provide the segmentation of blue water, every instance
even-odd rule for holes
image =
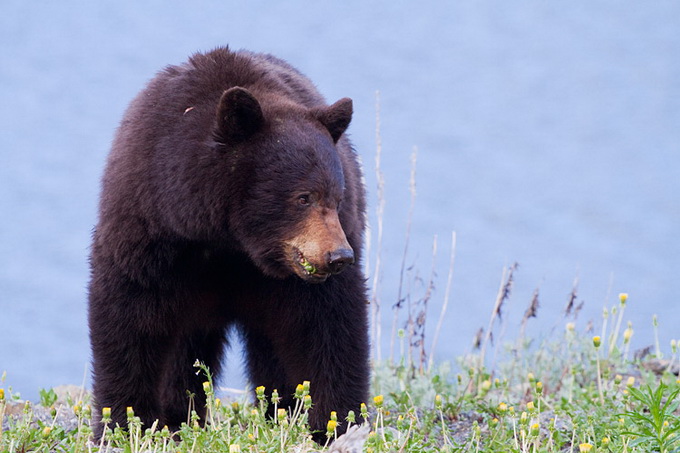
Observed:
[[[678,337],[677,276],[680,272],[680,54],[680,4],[669,0],[651,3],[580,0],[567,3],[530,1],[434,2],[352,1],[336,2],[195,2],[71,1],[67,4],[5,0],[0,8],[0,366],[15,389],[32,398],[40,387],[82,382],[89,356],[86,323],[87,256],[91,230],[95,224],[99,181],[112,136],[128,102],[162,66],[183,61],[193,52],[223,45],[272,53],[286,59],[313,79],[330,102],[344,96],[353,97],[356,113],[349,131],[365,165],[373,234],[369,265],[375,265],[376,195],[375,160],[376,90],[380,91],[382,166],[386,181],[381,283],[384,312],[383,331],[389,331],[392,305],[396,300],[408,218],[410,155],[417,145],[417,194],[406,264],[405,290],[414,301],[425,293],[417,278],[429,278],[433,234],[438,236],[436,288],[429,309],[428,342],[444,295],[451,231],[456,230],[458,240],[450,305],[436,358],[449,359],[468,350],[474,332],[488,321],[503,267],[519,261],[512,298],[505,311],[510,337],[535,288],[539,287],[541,307],[535,326],[539,335],[564,322],[561,315],[574,279],[579,278],[579,300],[587,302],[577,324],[582,330],[590,318],[598,325],[602,306],[614,304],[618,292],[630,293],[627,319],[633,320],[638,347],[652,342],[651,314],[659,314],[661,344]],[[234,352],[226,385],[241,386],[238,350]]]

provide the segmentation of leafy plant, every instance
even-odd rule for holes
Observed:
[[[45,407],[50,407],[54,405],[58,398],[56,393],[53,388],[48,390],[42,389],[39,392],[40,400],[40,404]]]
[[[640,389],[632,388],[628,389],[631,402],[631,409],[622,414],[633,422],[635,429],[623,433],[634,437],[630,446],[645,446],[661,453],[680,452],[680,421],[675,413],[680,403],[676,398],[680,392],[680,388],[670,391],[667,385],[661,382],[655,389],[648,385]]]

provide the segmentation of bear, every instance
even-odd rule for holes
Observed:
[[[370,376],[366,286],[361,264],[365,217],[365,194],[358,156],[345,133],[354,111],[349,97],[329,105],[309,79],[286,62],[274,56],[221,47],[162,69],[132,101],[116,131],[103,175],[98,217],[91,244],[88,301],[96,439],[102,437],[101,409],[108,406],[112,425],[127,425],[126,408],[130,406],[148,429],[155,421],[176,430],[186,418],[191,404],[203,420],[205,409],[204,377],[194,366],[198,360],[218,379],[223,354],[235,332],[243,343],[246,374],[252,386],[264,386],[269,393],[276,388],[282,399],[279,407],[291,407],[297,385],[309,380],[313,405],[308,417],[315,441],[323,441],[331,411],[337,411],[340,433],[344,432],[343,419],[367,400]]]

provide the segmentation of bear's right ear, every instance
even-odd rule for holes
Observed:
[[[345,132],[349,125],[353,114],[353,104],[351,99],[347,98],[343,98],[326,108],[318,108],[314,111],[317,118],[328,130],[334,142],[336,144],[341,135]]]
[[[217,110],[217,124],[215,134],[216,138],[220,141],[227,144],[240,142],[247,139],[261,128],[264,122],[264,118],[260,104],[254,96],[246,89],[239,87],[234,87],[227,90],[222,94]]]

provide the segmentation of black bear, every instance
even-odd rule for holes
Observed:
[[[192,365],[199,359],[217,376],[230,330],[238,331],[244,343],[249,382],[280,392],[283,405],[292,403],[296,385],[310,380],[313,405],[309,420],[313,430],[324,430],[332,410],[341,422],[350,409],[357,413],[368,395],[369,376],[366,289],[360,265],[365,217],[364,187],[356,155],[344,133],[352,117],[352,100],[344,98],[329,106],[309,79],[281,59],[266,55],[220,48],[208,53],[193,55],[185,64],[164,68],[131,103],[115,136],[103,178],[98,221],[93,237],[89,294],[89,323],[93,360],[93,391],[97,411],[110,406],[113,423],[126,424],[126,407],[131,406],[147,427],[155,420],[174,429],[187,419],[190,393],[200,415],[204,409],[203,378]],[[95,423],[95,436],[101,436],[102,423]]]

